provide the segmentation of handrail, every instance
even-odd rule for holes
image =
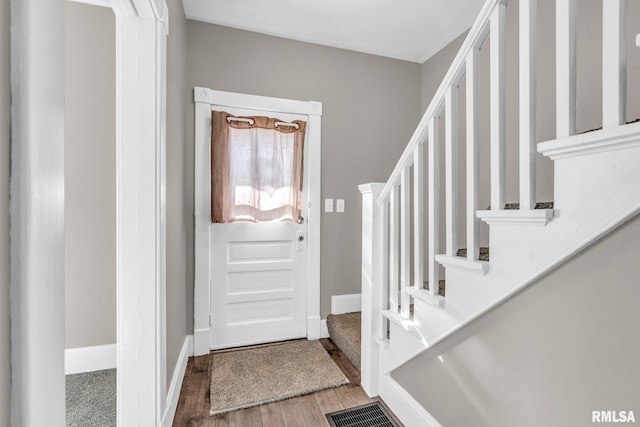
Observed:
[[[388,200],[392,188],[400,179],[403,169],[411,165],[413,160],[413,152],[416,144],[424,142],[430,120],[442,111],[447,88],[459,81],[463,73],[467,56],[472,49],[477,48],[484,42],[489,30],[489,20],[496,6],[502,4],[506,5],[509,0],[487,0],[484,5],[444,78],[418,125],[384,187],[377,201],[380,206]]]

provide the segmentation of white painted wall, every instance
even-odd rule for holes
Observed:
[[[115,17],[112,9],[66,1],[65,8],[65,348],[89,347],[116,343],[116,278],[115,249],[116,241],[115,198],[116,172],[115,141],[116,135],[115,112]]]
[[[637,261],[640,254],[640,219],[636,218],[513,298],[443,342],[436,345],[392,373],[392,377],[405,388],[444,426],[515,426],[532,427],[541,425],[575,427],[591,425],[591,410],[634,410],[637,418],[640,413],[640,372],[637,361],[640,350],[637,327],[640,321],[638,278],[640,274],[640,266]]]
[[[10,386],[10,353],[9,330],[9,195],[10,137],[10,82],[9,69],[10,59],[9,36],[9,1],[1,1],[0,6],[0,425],[9,426]]]

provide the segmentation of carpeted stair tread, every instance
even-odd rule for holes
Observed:
[[[479,258],[480,261],[489,261],[489,248],[487,247],[480,247],[479,250],[480,251]],[[467,258],[467,248],[459,248],[456,254],[459,257]]]
[[[343,314],[333,315],[331,314],[327,316],[327,326],[329,333],[331,339],[334,343],[346,356],[354,365],[360,371],[361,333],[361,312],[352,312]]]
[[[584,134],[596,131],[602,130],[602,127],[598,127],[598,128],[591,129],[580,133],[580,134]],[[636,118],[636,119],[626,122],[626,125],[640,122],[640,118]]]
[[[537,210],[542,209],[553,209],[554,205],[554,202],[537,202],[534,208],[535,209]],[[520,204],[519,202],[516,202],[512,203],[506,203],[504,209],[507,210],[519,210],[520,208]]]
[[[538,210],[547,209],[553,209],[554,207],[554,202],[550,201],[546,201],[548,202],[537,202],[535,205],[534,209]],[[520,203],[518,202],[513,202],[509,203],[505,203],[504,210],[519,210],[520,208]],[[487,210],[491,210],[491,206],[487,206]]]
[[[440,281],[439,279],[439,285],[438,294],[442,296],[445,296],[445,280],[441,279]],[[429,283],[428,281],[424,281],[424,289],[430,289],[429,287]]]

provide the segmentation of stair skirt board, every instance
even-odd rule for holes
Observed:
[[[405,426],[438,427],[443,427],[440,423],[423,407],[398,383],[389,375],[385,375],[380,380],[380,396],[387,406],[392,412]]]

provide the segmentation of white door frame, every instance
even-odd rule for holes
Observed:
[[[11,219],[11,299],[12,427],[65,426],[64,326],[64,0],[11,0],[12,128]],[[87,0],[86,3],[112,7],[116,16],[117,146],[116,150],[117,226],[117,305],[118,426],[159,426],[166,406],[165,285],[165,201],[166,43],[168,12],[165,0]]]
[[[195,254],[194,297],[194,355],[208,354],[210,347],[210,266],[211,259],[210,248],[210,128],[211,106],[214,105],[265,111],[275,113],[285,113],[305,115],[309,116],[308,131],[309,162],[308,178],[309,184],[307,273],[308,277],[307,300],[307,338],[312,339],[320,339],[320,246],[321,212],[320,208],[321,188],[321,125],[322,103],[313,101],[300,101],[235,93],[219,91],[195,86],[194,91],[195,113],[195,148],[194,152],[195,202]]]

